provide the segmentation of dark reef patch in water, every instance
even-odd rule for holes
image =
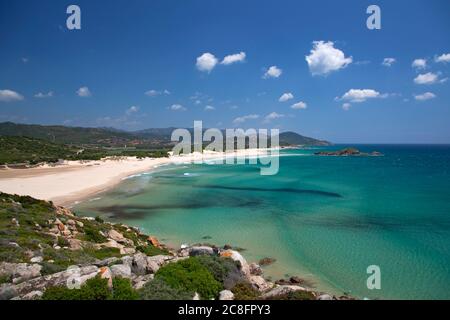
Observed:
[[[201,188],[220,189],[224,190],[247,191],[270,192],[284,192],[289,193],[308,194],[324,196],[330,197],[341,198],[343,196],[337,193],[318,190],[308,189],[284,188],[270,188],[248,187],[235,187],[231,186],[209,185],[200,185],[196,186],[194,185],[191,187]]]
[[[162,210],[196,209],[216,207],[221,207],[219,203],[204,201],[197,201],[192,201],[172,204],[148,205],[119,205],[107,206],[95,208],[95,210],[104,214],[108,215],[109,218],[114,219],[143,219],[146,215],[156,213]],[[232,202],[227,202],[226,207],[252,207],[259,206],[262,201],[256,200],[235,200]]]

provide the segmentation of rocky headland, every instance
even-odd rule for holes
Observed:
[[[186,246],[176,250],[161,244],[156,237],[143,234],[138,228],[106,222],[99,218],[79,217],[69,210],[48,202],[27,197],[0,193],[0,300],[13,300],[118,299],[126,300],[209,299],[231,300],[262,299],[319,300],[345,299],[349,297],[335,297],[303,286],[304,282],[298,276],[271,282],[264,277],[263,269],[258,263],[248,263],[241,253],[229,246],[221,247],[201,244]],[[262,263],[274,263],[274,259],[265,258]]]

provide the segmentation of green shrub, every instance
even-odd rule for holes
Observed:
[[[106,247],[104,248],[98,249],[90,248],[86,248],[84,249],[87,254],[97,259],[101,260],[112,257],[119,257],[121,256],[120,251],[120,249],[116,248],[112,248]]]
[[[65,238],[61,236],[59,236],[57,240],[57,245],[61,247],[66,247],[70,245],[68,240]]]
[[[156,278],[164,280],[166,283],[174,288],[183,290],[189,292],[198,292],[202,299],[208,299],[215,298],[222,289],[222,285],[218,282],[207,268],[200,263],[198,259],[194,257],[190,257],[190,258],[174,263],[169,264],[158,270],[155,276]]]
[[[163,249],[158,248],[152,245],[147,245],[145,246],[137,246],[136,249],[137,250],[147,255],[148,256],[163,255],[167,255],[168,253],[168,251]]]
[[[88,242],[89,241],[97,243],[102,243],[106,241],[107,239],[106,237],[102,236],[99,232],[99,230],[97,230],[94,228],[89,226],[85,226],[84,230],[85,232],[85,238]]]
[[[95,277],[90,279],[78,289],[70,289],[66,287],[62,286],[52,287],[48,288],[44,293],[42,297],[43,300],[106,300],[112,298],[112,293],[108,286],[108,279],[103,279],[98,276]]]
[[[104,223],[104,221],[100,216],[96,216],[95,218],[95,222],[96,221],[100,223]]]
[[[300,290],[298,291],[291,292],[281,295],[272,297],[267,299],[268,300],[315,300],[315,296],[310,292]]]
[[[254,288],[253,288],[251,284],[247,282],[240,282],[235,285],[231,290],[235,296],[235,300],[254,300],[258,298],[259,296],[259,292]]]
[[[193,296],[194,296],[194,292],[189,292],[169,286],[166,282],[157,278],[148,282],[139,292],[141,299],[146,300],[192,300]]]
[[[54,287],[50,287],[46,289],[42,297],[42,300],[81,300],[80,290],[74,289],[70,289],[66,287],[62,286],[56,286]]]
[[[117,277],[113,279],[113,294],[112,299],[115,300],[137,300],[139,299],[139,295],[137,291],[136,290],[132,288],[131,281],[128,279],[123,278],[119,277]]]
[[[137,300],[139,297],[137,291],[132,288],[131,283],[129,279],[117,278],[113,278],[113,289],[111,290],[108,286],[108,279],[103,279],[98,276],[90,279],[78,289],[70,289],[64,286],[49,287],[44,293],[42,297],[43,300]]]
[[[229,289],[233,287],[237,283],[243,280],[239,267],[238,263],[229,258],[206,255],[201,255],[196,257],[202,265],[206,267],[211,273],[217,281],[223,284],[225,288]]]

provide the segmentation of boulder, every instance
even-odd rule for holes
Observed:
[[[108,281],[108,287],[111,289],[113,287],[112,278],[112,272],[109,267],[103,266],[105,267],[101,267],[99,271],[100,278],[109,280]]]
[[[248,278],[248,279],[250,283],[254,288],[260,292],[263,292],[271,288],[272,287],[272,283],[268,282],[261,276],[255,275],[253,275]]]
[[[259,260],[259,265],[262,266],[267,266],[274,263],[275,261],[276,263],[276,259],[268,257],[266,257]]]
[[[94,266],[86,266],[84,267],[76,267],[74,272],[74,268],[63,271],[53,274],[39,277],[29,280],[23,282],[15,286],[15,290],[17,290],[18,294],[22,296],[33,291],[45,291],[46,288],[56,286],[63,286],[67,285],[68,281],[75,278],[76,282],[81,285],[88,279],[97,275],[98,271],[98,267]]]
[[[43,294],[43,292],[38,290],[34,290],[36,291],[31,291],[30,293],[26,294],[20,298],[23,300],[37,300],[41,298]]]
[[[132,277],[132,273],[131,268],[129,265],[125,264],[115,264],[117,265],[112,265],[110,268],[113,277],[131,278]]]
[[[249,266],[249,268],[250,274],[255,275],[262,275],[263,273],[263,272],[261,268],[258,264],[255,263],[251,263]]]
[[[9,300],[15,297],[19,294],[14,286],[10,284],[4,284],[0,286],[0,300]]]
[[[115,257],[111,257],[109,258],[105,258],[107,259],[97,261],[94,263],[92,264],[98,267],[110,266],[110,265],[119,261],[119,258]]]
[[[108,233],[108,237],[113,240],[120,243],[125,242],[125,240],[126,238],[119,232],[113,229],[111,229]]]
[[[134,289],[138,290],[144,287],[147,283],[148,282],[154,279],[154,275],[152,274],[146,274],[148,275],[139,276],[135,278],[132,280]]]
[[[42,268],[42,266],[38,264],[17,263],[12,263],[2,262],[0,265],[0,276],[7,276],[12,278],[14,284],[15,284],[40,276],[40,272]]]
[[[160,255],[156,255],[158,256],[154,256],[148,257],[146,258],[147,262],[147,271],[151,273],[156,273],[162,265],[163,266],[167,261],[172,260],[173,260],[173,257],[172,256]]]
[[[147,257],[145,254],[141,253],[138,253],[133,256],[133,259],[131,267],[132,272],[137,275],[145,275],[147,272]]]
[[[30,262],[35,263],[39,263],[43,261],[43,257],[41,256],[35,256],[37,257],[32,257],[30,260]]]
[[[208,246],[195,246],[190,248],[189,249],[189,254],[190,256],[207,255],[214,255],[215,253],[213,248]]]
[[[126,249],[125,247],[120,249],[120,254],[125,255],[134,254],[136,251],[136,249],[131,247],[127,247]]]
[[[153,236],[149,236],[147,240],[154,246],[160,248],[161,246],[161,245],[158,239],[157,238]]]
[[[333,297],[331,295],[327,294],[321,294],[323,295],[319,295],[317,298],[317,300],[333,300]]]
[[[196,292],[195,292],[192,300],[200,300],[200,295]]]
[[[80,240],[76,239],[68,239],[69,246],[70,250],[78,250],[82,249],[81,242]]]
[[[129,256],[123,256],[121,259],[122,263],[130,266],[130,269],[133,261],[133,257]]]
[[[240,264],[241,271],[245,277],[249,277],[250,275],[250,269],[248,264],[244,257],[238,252],[234,250],[225,250],[220,253],[220,256],[230,258],[235,261],[238,261]]]
[[[234,294],[229,290],[224,290],[219,293],[219,300],[234,300]]]
[[[299,286],[291,285],[281,285],[276,287],[262,295],[262,299],[268,298],[272,298],[278,296],[287,294],[291,292],[300,291],[308,291],[304,288]]]

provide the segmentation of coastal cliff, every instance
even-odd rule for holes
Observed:
[[[0,300],[30,300],[39,299],[56,300],[109,299],[134,300],[139,299],[157,300],[216,299],[226,300],[267,299],[322,300],[340,299],[302,286],[302,280],[296,277],[274,283],[265,279],[260,265],[247,262],[241,254],[230,246],[222,248],[203,244],[185,246],[178,250],[171,249],[160,243],[156,237],[143,234],[138,228],[106,222],[99,218],[79,217],[69,210],[49,202],[28,197],[0,193]]]

